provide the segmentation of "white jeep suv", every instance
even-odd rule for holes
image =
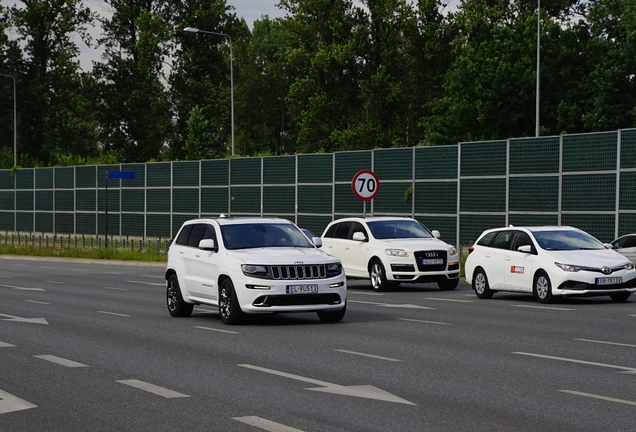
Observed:
[[[291,221],[275,218],[220,218],[185,221],[168,250],[168,261],[165,277],[167,281],[167,306],[170,314],[175,317],[189,317],[195,304],[218,306],[221,319],[225,324],[236,324],[242,321],[247,313],[298,312],[316,312],[322,321],[331,322],[340,321],[344,316],[346,309],[346,280],[340,260],[318,249],[321,239],[315,238],[313,243]]]

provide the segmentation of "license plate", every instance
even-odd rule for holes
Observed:
[[[440,265],[444,264],[444,260],[442,259],[423,259],[423,265]]]
[[[600,278],[596,278],[596,285],[606,285],[621,284],[622,282],[622,277],[598,277]]]
[[[317,293],[318,291],[318,285],[287,285],[286,288],[286,293],[291,294],[298,294]]]

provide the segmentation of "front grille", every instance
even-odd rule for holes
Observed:
[[[287,266],[270,266],[270,272],[272,279],[279,280],[296,280],[319,279],[323,279],[327,278],[327,272],[326,265],[289,265]]]
[[[447,250],[433,250],[431,251],[418,251],[414,254],[419,271],[442,271],[446,270],[447,262]],[[428,260],[431,259],[440,259],[442,260],[441,264],[424,264],[424,260]]]

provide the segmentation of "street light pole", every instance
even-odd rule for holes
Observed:
[[[540,124],[539,118],[540,96],[540,45],[540,0],[536,0],[538,1],[537,17],[537,44],[536,51],[537,49],[536,62],[536,111],[535,115],[536,117],[535,136],[538,137],[540,136],[539,124]]]
[[[13,108],[14,114],[14,167],[18,166],[17,165],[17,126],[16,93],[16,81],[14,76],[6,74],[0,74],[1,76],[5,76],[13,79],[13,96],[14,110]]]
[[[231,141],[232,151],[231,153],[233,157],[235,153],[234,132],[234,107],[233,74],[233,66],[232,43],[232,39],[228,34],[208,31],[201,30],[196,28],[187,27],[182,31],[193,33],[201,33],[227,37],[229,41],[230,53],[230,64],[231,86]]]

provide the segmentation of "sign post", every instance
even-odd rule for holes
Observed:
[[[353,193],[361,200],[363,200],[364,204],[363,216],[366,217],[366,202],[372,200],[378,193],[380,186],[380,182],[377,176],[373,171],[367,170],[362,170],[354,175],[351,185]]]
[[[108,249],[108,179],[135,179],[135,171],[107,171],[105,191],[106,192],[105,201],[105,248]]]

